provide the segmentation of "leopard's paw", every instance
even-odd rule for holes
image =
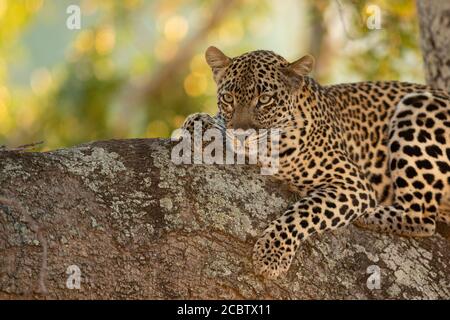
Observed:
[[[186,130],[192,134],[194,133],[194,126],[196,122],[200,122],[202,131],[204,131],[212,127],[215,121],[214,121],[213,117],[206,113],[195,113],[190,115],[185,119],[185,120],[182,126],[182,128]]]
[[[253,263],[256,274],[261,275],[269,279],[275,279],[287,272],[290,266],[295,253],[294,243],[285,233],[277,231],[277,227],[270,227],[265,230],[263,235],[256,243],[253,250]]]

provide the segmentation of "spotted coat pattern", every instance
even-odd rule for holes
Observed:
[[[206,53],[207,62],[211,66],[217,86],[219,114],[214,117],[204,114],[194,114],[187,118],[183,127],[192,131],[193,122],[200,120],[207,126],[220,120],[228,128],[278,128],[282,130],[280,154],[280,170],[274,177],[285,182],[302,197],[275,220],[271,222],[256,243],[253,252],[253,259],[256,272],[270,278],[275,278],[287,271],[301,242],[314,234],[343,227],[353,222],[364,228],[406,236],[422,237],[434,234],[437,220],[450,223],[450,99],[448,93],[421,85],[401,82],[368,82],[323,86],[307,75],[313,66],[312,57],[306,56],[293,63],[270,51],[255,51],[230,59],[216,48],[210,47]]]

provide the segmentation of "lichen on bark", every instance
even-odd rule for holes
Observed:
[[[96,142],[73,148],[41,153],[0,151],[0,299],[21,298],[55,299],[66,298],[123,298],[154,299],[192,298],[305,299],[450,298],[450,257],[449,242],[444,233],[425,239],[410,239],[364,231],[353,226],[312,238],[303,243],[287,276],[275,281],[267,281],[255,275],[252,269],[251,253],[254,242],[266,225],[286,208],[295,198],[285,187],[267,177],[259,176],[257,168],[248,166],[174,165],[170,160],[171,141],[161,139],[138,139]],[[81,289],[67,289],[67,267],[77,265],[81,272]],[[369,290],[367,268],[372,265],[380,267],[380,289]]]

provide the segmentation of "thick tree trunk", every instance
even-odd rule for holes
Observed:
[[[64,298],[246,298],[305,299],[404,298],[450,298],[450,243],[441,233],[427,239],[409,239],[363,231],[353,226],[308,240],[302,245],[286,278],[270,282],[254,275],[252,268],[251,253],[254,242],[267,223],[286,208],[295,197],[278,184],[259,174],[256,168],[243,166],[174,165],[170,160],[171,142],[167,140],[114,140],[44,153],[14,152],[0,151],[0,299],[21,298],[59,299]],[[366,272],[380,269],[380,289],[369,289],[366,281],[377,276]],[[80,289],[76,289],[76,274],[67,275],[68,268],[71,273],[78,269],[81,273]]]
[[[421,35],[421,45],[424,58],[426,80],[428,85],[446,90],[450,92],[450,7],[450,1],[434,0],[417,0],[417,6],[419,18]]]

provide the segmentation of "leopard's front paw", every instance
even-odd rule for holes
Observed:
[[[256,243],[253,250],[253,261],[255,272],[269,279],[275,279],[288,271],[295,253],[294,243],[293,239],[290,239],[284,231],[279,232],[275,226],[266,229],[263,235]]]
[[[182,126],[182,128],[186,130],[190,133],[192,134],[194,133],[195,123],[197,122],[202,125],[200,127],[202,131],[206,131],[208,129],[212,127],[215,122],[214,118],[209,115],[210,114],[204,113],[196,113],[189,115],[185,120]]]

